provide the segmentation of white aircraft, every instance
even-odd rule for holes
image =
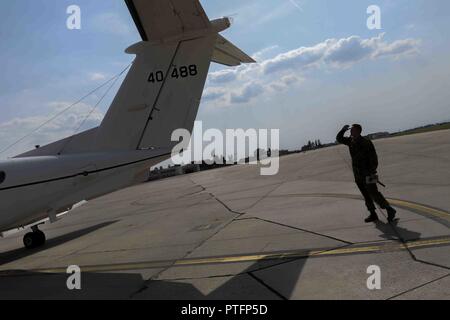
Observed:
[[[137,55],[134,62],[100,126],[20,155],[5,161],[0,161],[0,232],[21,228],[49,218],[54,223],[58,214],[71,210],[75,204],[85,201],[146,181],[150,167],[169,158],[176,142],[171,142],[171,134],[175,129],[182,128],[192,131],[211,61],[232,67],[255,61],[219,34],[230,26],[230,19],[224,18],[210,21],[198,0],[125,0],[143,40],[127,49],[126,53]],[[35,224],[22,240],[26,248],[34,248],[45,244],[45,235]]]

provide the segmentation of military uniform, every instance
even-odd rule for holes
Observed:
[[[348,130],[344,129],[337,134],[337,140],[339,143],[347,145],[349,148],[352,159],[352,164],[355,181],[363,196],[368,210],[374,213],[376,209],[374,201],[383,209],[391,209],[390,205],[383,195],[379,191],[376,183],[367,183],[367,177],[377,174],[378,162],[378,157],[373,143],[368,139],[361,136],[355,139],[344,137],[344,133]]]

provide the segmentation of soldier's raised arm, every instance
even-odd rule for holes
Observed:
[[[346,145],[350,145],[351,141],[351,139],[344,136],[346,132],[350,129],[350,127],[349,125],[345,125],[342,129],[337,135],[336,139],[338,143],[344,144]]]

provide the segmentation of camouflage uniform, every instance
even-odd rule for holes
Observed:
[[[367,208],[370,212],[374,212],[376,208],[375,209],[374,201],[383,209],[389,209],[390,205],[383,195],[379,191],[376,183],[372,184],[367,183],[366,178],[377,173],[378,163],[378,157],[374,145],[370,140],[363,137],[356,138],[356,139],[344,137],[346,130],[344,129],[337,134],[337,140],[339,143],[347,145],[349,148],[352,159],[352,164],[355,181],[365,200]]]

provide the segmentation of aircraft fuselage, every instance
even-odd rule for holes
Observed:
[[[148,176],[148,169],[167,158],[167,153],[160,150],[150,150],[148,151],[114,152],[104,153],[91,153],[56,156],[17,158],[4,161],[0,161],[0,171],[4,173],[4,181],[0,183],[0,232],[24,226],[68,210],[75,204],[84,200],[89,200],[138,183],[145,181]]]

